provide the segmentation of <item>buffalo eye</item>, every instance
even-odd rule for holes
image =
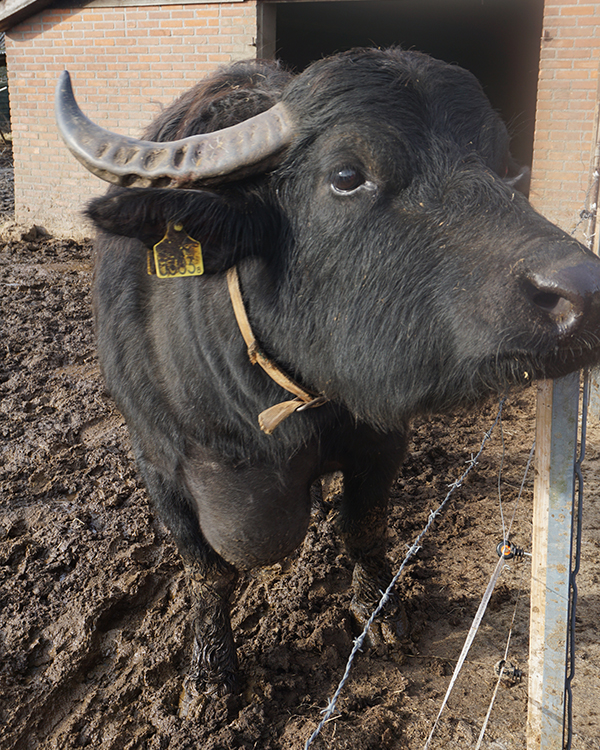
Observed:
[[[364,175],[356,168],[346,167],[335,171],[331,178],[331,186],[334,192],[340,194],[346,194],[354,192],[366,182]]]

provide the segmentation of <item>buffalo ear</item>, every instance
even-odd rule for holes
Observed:
[[[109,189],[106,195],[92,200],[85,212],[99,230],[113,234],[138,239],[150,249],[164,238],[169,224],[176,223],[182,225],[185,233],[201,244],[205,273],[221,273],[247,256],[264,254],[276,244],[276,236],[280,222],[275,208],[267,205],[259,195],[250,191],[243,193],[231,193],[225,196],[206,191],[163,189],[124,189]]]

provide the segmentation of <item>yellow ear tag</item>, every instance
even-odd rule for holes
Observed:
[[[169,223],[164,238],[154,246],[154,265],[152,259],[148,253],[148,273],[155,271],[157,276],[161,278],[173,278],[203,275],[204,271],[201,244],[189,236],[184,230],[182,225],[177,223]]]

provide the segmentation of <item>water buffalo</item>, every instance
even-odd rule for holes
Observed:
[[[91,172],[115,184],[87,210],[97,229],[94,295],[99,356],[108,388],[126,419],[140,471],[154,505],[179,545],[194,603],[195,645],[190,675],[200,692],[222,694],[235,689],[237,665],[228,604],[239,570],[279,561],[302,543],[310,517],[309,487],[322,473],[336,469],[344,474],[344,497],[336,524],[354,563],[353,610],[360,620],[371,611],[391,577],[385,558],[386,508],[390,486],[405,454],[411,417],[468,405],[536,378],[560,376],[600,359],[600,261],[575,240],[540,216],[514,187],[519,174],[509,154],[507,130],[470,72],[412,51],[361,49],[322,59],[294,77],[274,63],[250,61],[227,66],[186,92],[157,118],[141,141],[112,134],[87,120],[76,105],[66,72],[57,88],[57,120],[68,147]],[[402,638],[407,628],[400,602],[392,599],[385,614],[386,630]]]

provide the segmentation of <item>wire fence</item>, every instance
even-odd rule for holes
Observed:
[[[386,605],[391,593],[409,561],[421,548],[421,542],[428,532],[436,519],[442,512],[455,491],[461,487],[467,477],[477,464],[496,426],[501,420],[502,411],[506,398],[501,398],[498,412],[490,429],[486,432],[476,455],[471,457],[466,469],[460,477],[450,485],[446,496],[437,508],[430,513],[427,524],[417,537],[409,549],[400,567],[388,586],[364,627],[362,633],[356,638],[343,675],[335,691],[326,708],[322,711],[323,717],[318,726],[305,743],[304,750],[308,750],[334,713],[339,698],[348,679],[354,661],[357,654],[361,649],[370,628],[376,618]]]
[[[502,422],[503,398],[500,402],[497,414],[491,426],[484,436],[476,455],[472,456],[463,474],[449,486],[447,494],[437,508],[430,512],[428,522],[410,547],[403,561],[360,634],[355,640],[342,677],[326,708],[322,710],[323,718],[305,743],[304,750],[308,750],[328,722],[334,715],[338,701],[348,679],[354,662],[374,621],[385,606],[391,593],[411,558],[421,549],[421,542],[456,490],[462,486],[466,478],[477,464],[496,427],[500,424],[501,434],[501,456],[498,474],[498,499],[503,538],[502,548],[514,552],[520,557],[529,554],[511,545],[510,539],[516,515],[534,455],[535,441],[531,447],[516,501],[510,521],[506,527],[503,508],[501,483],[505,452],[505,446]],[[567,639],[567,662],[565,666],[565,705],[564,750],[571,750],[573,734],[572,718],[573,710],[572,684],[575,674],[575,618],[577,599],[577,585],[576,578],[580,568],[583,509],[583,487],[582,464],[585,458],[587,417],[590,389],[590,379],[587,372],[584,377],[581,422],[579,442],[580,450],[574,469],[578,484],[575,502],[575,535],[573,560],[570,578],[570,604]],[[500,550],[501,545],[497,545],[500,558],[495,568],[467,637],[443,701],[423,749],[428,750],[439,721],[476,634],[495,586],[505,566]],[[481,747],[500,685],[505,673],[517,609],[522,597],[522,573],[516,601],[508,632],[504,655],[498,664],[496,685],[474,750]]]

